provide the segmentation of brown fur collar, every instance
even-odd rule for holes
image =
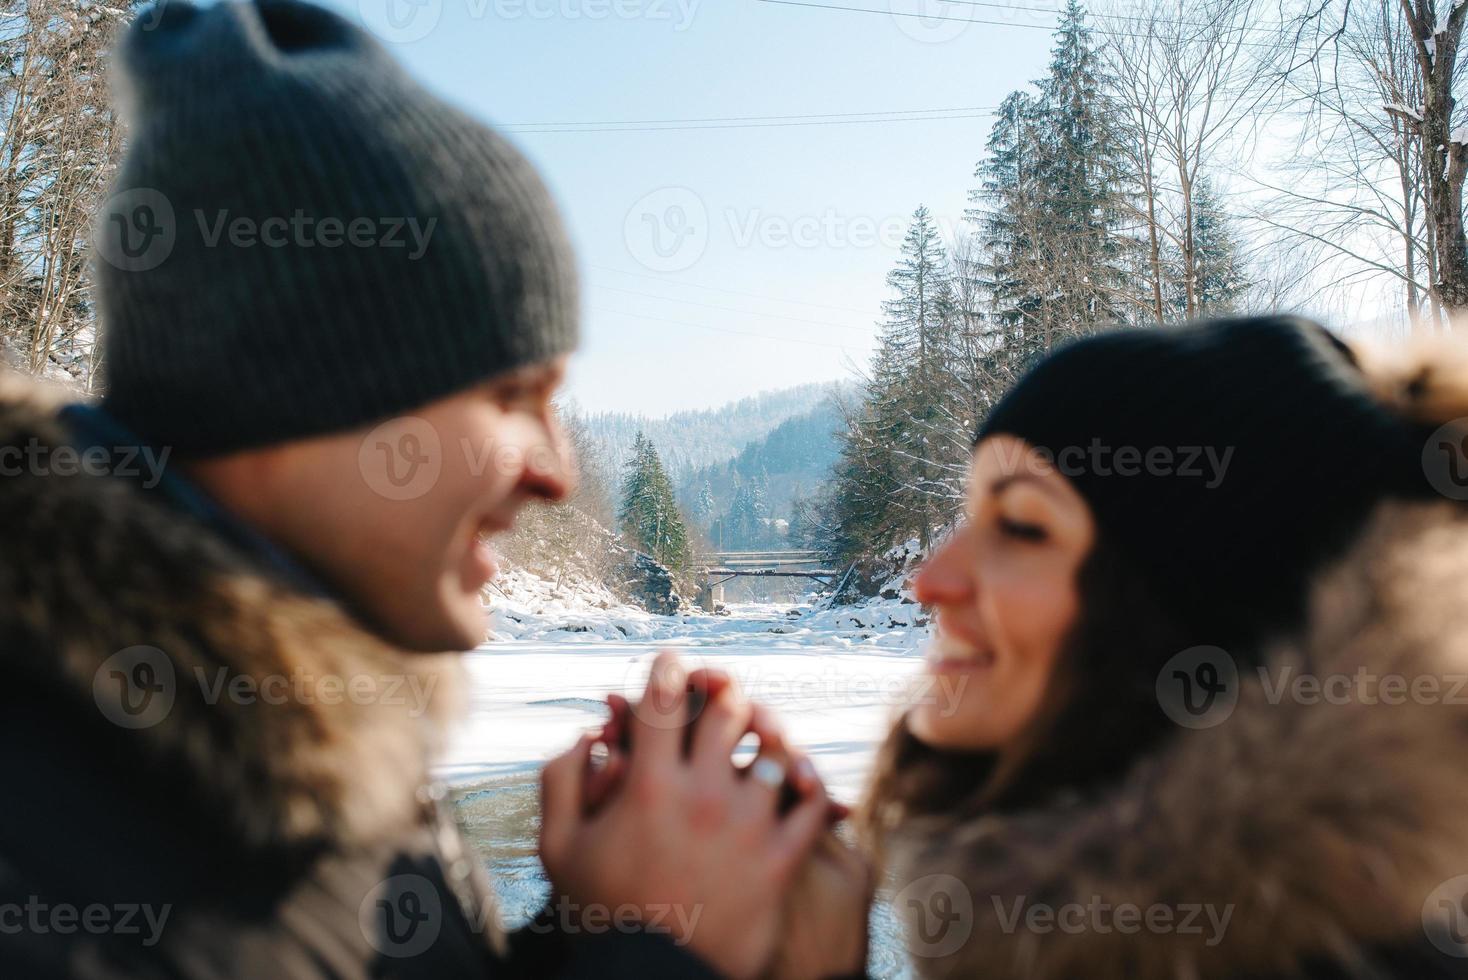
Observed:
[[[918,971],[930,977],[1157,978],[1294,975],[1307,963],[1330,962],[1358,976],[1364,950],[1425,942],[1423,911],[1435,887],[1468,871],[1468,638],[1468,520],[1458,505],[1384,505],[1352,553],[1318,587],[1307,636],[1270,654],[1273,691],[1285,666],[1324,677],[1335,675],[1440,679],[1437,704],[1300,703],[1307,699],[1274,696],[1256,673],[1245,672],[1238,705],[1225,722],[1203,731],[1182,730],[1107,798],[1012,817],[915,821],[890,845],[902,913],[928,932],[914,939]],[[1119,919],[1092,911],[1093,901],[1168,909],[1175,927],[1116,932]],[[938,912],[962,913],[972,903],[967,921],[955,920],[962,943],[943,945]],[[1070,907],[1068,923],[1086,923],[1078,932],[1046,925],[1045,914]],[[1190,912],[1200,933],[1184,934],[1180,922]]]
[[[458,658],[412,656],[384,644],[330,601],[302,596],[261,573],[244,554],[127,481],[107,476],[60,475],[61,466],[15,466],[0,481],[0,665],[11,684],[21,679],[76,709],[61,725],[88,725],[119,716],[125,685],[111,678],[109,658],[133,647],[150,647],[147,669],[173,691],[172,705],[155,723],[139,728],[100,726],[106,738],[124,741],[143,766],[184,767],[212,810],[235,822],[233,839],[255,847],[339,846],[380,842],[421,817],[415,797],[445,719],[458,702]],[[68,440],[45,396],[14,376],[0,378],[0,449],[29,447],[34,459]]]

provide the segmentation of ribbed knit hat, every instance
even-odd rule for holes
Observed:
[[[1145,576],[1152,592],[1200,644],[1229,646],[1297,625],[1306,607],[1310,577],[1354,539],[1374,505],[1388,497],[1425,498],[1435,495],[1421,465],[1427,432],[1389,411],[1371,396],[1349,350],[1320,325],[1294,317],[1225,320],[1174,328],[1117,331],[1076,342],[1043,361],[1002,400],[983,425],[978,439],[1002,433],[1017,436],[1043,450],[1092,507],[1103,546],[1117,549]]]
[[[572,256],[554,205],[532,166],[493,130],[432,95],[407,75],[375,39],[332,12],[291,0],[222,3],[203,9],[171,0],[133,25],[118,50],[119,89],[129,127],[125,160],[95,233],[107,380],[104,409],[151,441],[184,456],[209,455],[355,427],[415,408],[511,369],[568,352],[577,340],[578,307]]]

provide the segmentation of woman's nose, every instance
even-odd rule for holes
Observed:
[[[964,545],[970,537],[967,526],[957,531],[929,557],[920,569],[914,583],[914,590],[917,600],[925,605],[941,605],[959,603],[972,599],[975,587],[971,559]]]

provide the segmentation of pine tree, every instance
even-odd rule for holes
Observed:
[[[773,537],[771,525],[771,510],[769,504],[769,474],[762,464],[759,471],[748,486],[748,506],[751,523],[751,538],[750,543],[757,547],[765,546]]]
[[[619,517],[623,532],[636,546],[676,572],[688,567],[690,557],[687,533],[676,503],[672,484],[654,445],[639,431],[634,441],[632,456],[628,462]]]
[[[694,507],[694,514],[703,528],[708,529],[711,525],[713,518],[715,506],[715,501],[711,480],[705,479],[696,499]]]
[[[1194,198],[1195,289],[1200,315],[1215,316],[1234,312],[1238,301],[1251,285],[1243,265],[1231,220],[1210,181],[1205,178],[1196,186]]]
[[[1129,208],[1125,190],[1132,184],[1107,99],[1108,84],[1079,0],[1069,0],[1058,28],[1048,76],[1037,83],[1038,93],[1014,92],[1001,106],[987,144],[987,156],[975,171],[981,185],[971,193],[970,217],[979,229],[995,317],[1005,328],[1004,349],[1022,367],[1069,338],[1122,319],[1128,308],[1126,297],[1138,287],[1128,271],[1136,243],[1123,233]]]
[[[1126,203],[1120,190],[1129,184],[1120,139],[1108,103],[1107,82],[1080,0],[1068,0],[1056,37],[1049,74],[1039,85],[1043,110],[1044,153],[1038,175],[1045,209],[1049,278],[1056,292],[1048,304],[1053,341],[1120,320],[1124,293],[1123,252],[1131,245],[1121,235]]]
[[[975,171],[981,185],[970,193],[971,208],[966,212],[967,219],[978,227],[980,256],[976,266],[982,288],[988,291],[994,320],[1000,327],[995,347],[998,357],[1009,362],[1007,374],[1018,376],[1035,354],[1044,350],[1042,311],[1050,290],[1044,286],[1043,234],[1038,174],[1042,164],[1041,110],[1037,99],[1021,90],[1010,94],[1001,104],[986,146],[987,155]]]
[[[953,271],[929,210],[917,208],[898,263],[887,278],[894,296],[884,304],[884,317],[862,404],[850,412],[831,495],[815,506],[821,512],[814,522],[834,529],[833,556],[852,560],[883,552],[892,545],[916,536],[925,547],[938,529],[951,518],[968,451],[972,423],[971,398],[954,367],[961,321],[954,302]]]
[[[966,394],[956,389],[950,367],[955,355],[955,336],[959,321],[954,301],[953,271],[928,209],[919,206],[905,240],[900,261],[887,278],[895,296],[884,304],[885,320],[881,327],[881,344],[872,371],[870,428],[885,444],[883,451],[894,456],[888,475],[897,485],[886,495],[894,537],[916,536],[925,548],[940,525],[947,519],[945,502],[951,497],[949,460],[954,416],[965,415]]]

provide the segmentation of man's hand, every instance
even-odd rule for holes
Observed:
[[[742,772],[730,764],[733,750],[755,722],[754,711],[730,684],[710,690],[686,755],[683,750],[688,711],[687,676],[675,657],[664,653],[655,663],[643,700],[627,714],[628,746],[625,760],[616,761],[618,787],[589,814],[591,736],[584,736],[572,750],[552,761],[543,772],[541,855],[555,888],[580,907],[595,906],[608,916],[629,907],[638,909],[644,923],[658,922],[717,970],[735,978],[756,977],[770,965],[781,930],[787,888],[827,821],[828,799],[807,760],[788,773],[796,794],[793,806],[782,816],[778,803],[787,772],[773,759]]]

